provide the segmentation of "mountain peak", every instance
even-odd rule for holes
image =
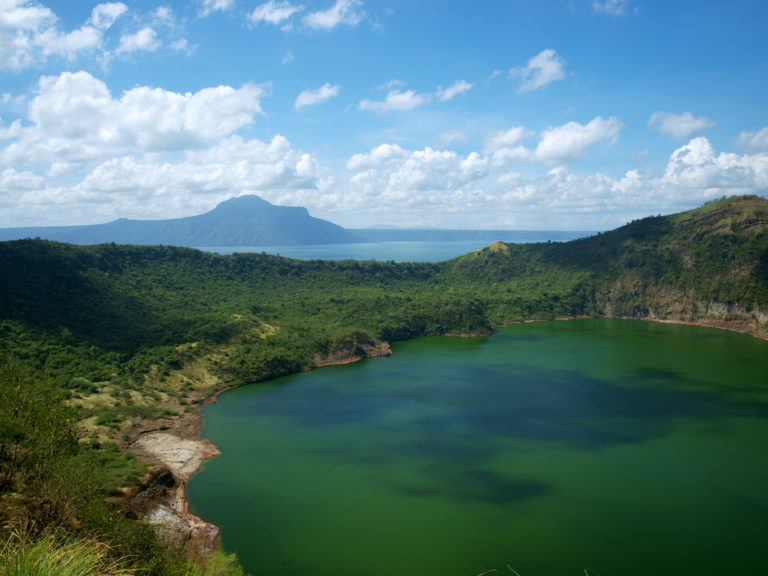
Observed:
[[[358,238],[340,226],[324,220],[312,217],[304,207],[275,206],[257,195],[245,195],[224,200],[208,213],[183,218],[164,220],[127,220],[122,218],[106,224],[86,226],[10,229],[0,230],[0,240],[35,237],[78,244],[92,244],[112,242],[126,244],[161,244],[185,246],[252,246],[343,243],[358,242]]]

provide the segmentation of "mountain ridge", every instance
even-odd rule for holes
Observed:
[[[0,241],[27,238],[37,238],[82,245],[108,243],[148,245],[207,246],[283,245],[348,243],[361,241],[356,235],[333,223],[311,216],[306,208],[274,205],[256,195],[245,195],[224,200],[211,210],[203,214],[174,219],[156,220],[135,220],[121,218],[102,224],[70,226],[8,228],[0,229]]]

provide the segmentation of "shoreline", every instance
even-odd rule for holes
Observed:
[[[217,403],[221,394],[248,385],[244,383],[224,387],[204,398],[195,411],[177,420],[173,420],[170,425],[157,426],[138,431],[137,437],[126,446],[142,460],[156,469],[151,473],[152,479],[139,496],[150,504],[144,518],[150,525],[157,526],[166,538],[178,545],[182,546],[189,557],[204,560],[220,547],[220,527],[197,516],[189,511],[190,504],[186,492],[187,484],[207,461],[221,454],[219,448],[209,440],[201,437],[203,418],[202,410],[206,405]],[[304,371],[325,367],[346,365],[369,358],[389,356],[393,353],[389,342],[382,342],[376,345],[365,345],[353,350],[340,350],[324,358],[316,357],[312,366],[305,367]]]
[[[242,387],[245,383],[222,388],[203,400],[194,413],[189,414],[189,418],[177,421],[178,426],[169,426],[166,430],[151,429],[140,432],[138,438],[128,445],[131,450],[139,449],[137,456],[143,457],[147,462],[161,467],[158,478],[162,476],[163,469],[173,476],[174,484],[166,490],[166,501],[154,502],[155,506],[147,515],[148,523],[159,526],[184,547],[189,556],[204,559],[220,547],[220,527],[189,512],[189,503],[186,492],[187,484],[207,461],[222,453],[209,439],[201,438],[203,418],[202,410],[207,404],[217,403],[220,394]],[[566,321],[597,318],[640,321],[714,328],[747,335],[768,342],[768,329],[751,329],[741,323],[723,321],[685,320],[632,317],[600,316],[573,316],[550,319],[531,319],[509,322],[503,326],[555,321]],[[325,367],[346,365],[369,358],[389,356],[393,353],[390,342],[382,342],[377,345],[366,345],[363,349],[338,351],[325,358],[315,357],[315,363],[303,371]],[[473,337],[490,335],[485,334],[445,334],[454,337]]]

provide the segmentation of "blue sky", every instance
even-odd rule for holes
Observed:
[[[312,214],[352,228],[381,225],[483,228],[606,230],[642,216],[680,211],[728,194],[768,194],[768,3],[760,1],[561,0],[219,0],[115,2],[0,0],[0,227],[98,223],[121,217],[148,219],[180,217],[200,213],[233,196],[255,193],[276,204],[307,206]]]

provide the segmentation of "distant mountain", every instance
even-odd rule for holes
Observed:
[[[361,241],[358,237],[341,227],[328,221],[312,217],[304,207],[276,206],[255,195],[248,195],[226,200],[205,214],[183,218],[163,220],[131,220],[122,218],[109,223],[94,225],[76,226],[10,228],[0,229],[0,241],[27,238],[39,238],[75,244],[93,244],[108,243],[154,245],[203,246],[243,246],[350,243]]]

